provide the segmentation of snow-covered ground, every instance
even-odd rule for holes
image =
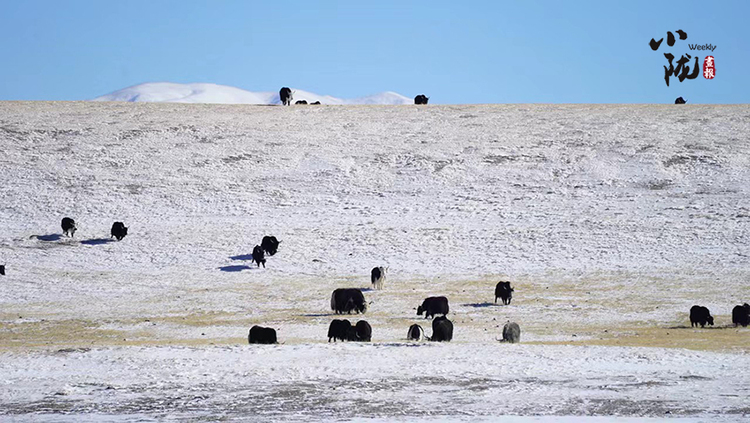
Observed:
[[[229,86],[206,83],[183,84],[163,82],[141,84],[129,87],[95,98],[94,101],[155,102],[186,103],[232,104],[277,105],[281,103],[278,91],[272,92],[252,92]],[[413,100],[397,93],[389,91],[372,95],[351,99],[343,99],[325,95],[321,95],[293,88],[293,102],[304,100],[310,103],[318,101],[325,105],[363,105],[367,104],[390,105],[398,105],[413,104]]]
[[[750,301],[750,106],[568,105],[272,107],[197,104],[0,102],[0,223],[0,263],[7,267],[0,281],[0,417],[23,420],[201,419],[322,421],[351,419],[467,421],[504,416],[511,422],[551,421],[533,416],[594,416],[589,423],[682,417],[676,421],[738,421],[750,414],[750,329],[729,327],[732,306]],[[371,267],[390,266],[384,291],[364,291],[370,307],[363,317],[373,326],[373,344],[327,344],[330,292],[337,287],[368,287]],[[407,343],[407,326],[420,322],[430,334],[429,322],[416,317],[416,306],[429,295],[447,295],[455,330],[450,344]],[[283,241],[265,269],[251,265],[248,255],[265,234]],[[280,346],[248,346],[247,331],[254,323],[277,328]],[[717,319],[714,329],[690,329],[688,310],[694,304],[706,305]],[[494,305],[493,289],[498,280],[511,280],[516,293],[510,306]],[[501,326],[510,319],[521,324],[521,345],[498,344]],[[79,229],[74,240],[60,236],[62,216],[76,218]],[[121,220],[131,229],[123,242],[109,240],[109,227]]]

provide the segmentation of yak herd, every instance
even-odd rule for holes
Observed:
[[[279,92],[279,98],[283,106],[287,106],[291,105],[293,100],[294,94],[295,92],[288,87],[282,87]],[[414,104],[419,105],[424,105],[428,104],[429,98],[423,94],[419,94],[414,99]],[[321,101],[309,102],[303,99],[302,100],[298,100],[293,104],[298,105],[320,105]]]
[[[407,329],[407,340],[419,341],[426,340],[438,342],[447,342],[453,339],[453,322],[447,318],[450,309],[447,297],[443,296],[426,297],[417,308],[417,315],[423,315],[427,318],[432,318],[432,336],[427,337],[421,325],[413,324]],[[359,320],[353,325],[348,319],[333,319],[329,325],[328,341],[351,341],[370,342],[372,337],[372,327],[366,320]],[[361,288],[339,288],[332,291],[330,303],[331,310],[336,314],[363,314],[367,311],[368,305]],[[249,344],[266,344],[277,343],[275,329],[253,326],[248,336]],[[699,326],[714,325],[714,320],[707,307],[695,305],[690,310],[691,327]],[[510,305],[514,290],[509,281],[499,281],[495,287],[495,304],[500,299],[503,305]],[[746,327],[750,322],[750,305],[746,303],[735,307],[732,312],[733,325]],[[514,322],[507,322],[502,329],[502,342],[520,343],[520,326]],[[377,266],[370,271],[372,288],[378,290],[383,289],[386,278],[387,267]],[[279,244],[275,237],[265,236],[261,246],[256,246],[253,252],[253,259],[256,260],[256,250],[262,259],[263,250],[276,252]]]
[[[453,339],[453,324],[447,317],[449,310],[449,300],[444,296],[426,297],[417,308],[417,315],[423,315],[427,318],[432,318],[432,337],[427,337],[421,325],[413,324],[408,328],[407,339],[416,341],[427,340],[438,342],[447,342]],[[338,288],[332,292],[330,304],[331,310],[336,314],[364,314],[367,310],[367,303],[361,288]],[[328,342],[332,340],[370,342],[372,338],[372,327],[366,320],[360,320],[353,325],[346,319],[333,319],[329,325]],[[266,264],[265,254],[272,256],[277,253],[280,243],[275,236],[264,236],[260,245],[255,246],[252,253],[252,259],[259,267]],[[251,327],[247,341],[251,344],[274,344],[278,342],[275,329],[256,326]],[[689,316],[692,327],[714,326],[714,319],[711,315],[709,309],[695,304],[690,310]],[[740,326],[747,327],[750,323],[750,304],[745,303],[732,308],[732,322],[735,327]],[[514,290],[509,281],[499,281],[495,288],[495,304],[499,297],[504,305],[510,305]],[[509,322],[504,325],[502,332],[502,341],[510,343],[520,342],[520,326],[514,322]],[[371,283],[373,288],[377,290],[383,289],[386,278],[387,267],[378,266],[371,269]],[[61,224],[64,236],[74,237],[77,227],[73,218],[63,217]],[[121,222],[114,222],[111,228],[111,236],[120,241],[128,234],[128,228]],[[5,265],[0,265],[0,275],[5,275]]]
[[[426,297],[417,308],[417,315],[423,315],[427,318],[432,318],[432,336],[427,337],[421,325],[414,324],[409,327],[407,333],[407,340],[420,341],[424,339],[439,342],[451,341],[453,337],[453,324],[447,317],[449,310],[449,300],[444,296]],[[328,340],[371,342],[372,337],[372,327],[366,320],[360,320],[353,325],[346,319],[333,319],[328,329]],[[361,289],[357,288],[338,288],[332,292],[330,304],[331,310],[336,314],[364,314],[367,310],[367,302]],[[265,255],[273,256],[277,253],[280,243],[275,236],[264,236],[260,244],[253,247],[252,260],[259,267],[266,263]],[[274,344],[278,342],[275,329],[256,326],[251,327],[248,336],[249,344]],[[691,327],[714,326],[714,320],[708,308],[694,304],[689,313]],[[750,323],[750,304],[745,303],[732,308],[732,323],[736,326],[747,327]],[[499,281],[495,288],[495,304],[500,297],[503,305],[510,305],[514,290],[509,281]],[[502,332],[502,341],[512,343],[520,342],[520,326],[514,322],[509,322],[504,325]],[[371,269],[371,282],[373,289],[383,290],[386,279],[387,267],[378,266]],[[65,216],[61,223],[63,235],[74,238],[77,228],[75,220]],[[128,228],[120,221],[113,223],[110,234],[120,242],[128,233]],[[6,270],[5,265],[0,265],[0,275],[5,275]],[[291,98],[291,91],[289,91],[289,101]]]
[[[279,98],[282,104],[283,105],[288,106],[292,104],[293,99],[294,91],[287,87],[281,87],[279,94]],[[430,98],[422,94],[415,96],[414,101],[414,105],[427,105]],[[293,104],[300,105],[305,105],[310,104],[317,105],[321,104],[320,101],[309,103],[305,100],[298,100]],[[675,100],[675,104],[686,104],[687,102],[683,97],[679,97]]]
[[[64,235],[73,238],[77,230],[77,226],[75,220],[68,217],[64,217],[61,222],[61,227]],[[128,233],[128,228],[124,226],[123,222],[113,222],[110,233],[111,233],[111,237],[115,238],[120,242]]]
[[[448,298],[442,296],[425,298],[417,308],[417,315],[424,315],[426,319],[432,318],[432,336],[427,337],[421,325],[415,323],[409,327],[407,333],[407,339],[416,341],[427,340],[438,342],[447,342],[453,339],[453,322],[446,317],[450,310]],[[347,319],[333,319],[330,323],[328,331],[328,342],[344,341],[365,342],[370,342],[372,338],[372,326],[365,320],[359,320],[354,325]],[[330,308],[336,315],[343,314],[365,314],[368,308],[368,304],[360,288],[338,288],[331,293]],[[278,342],[275,329],[254,325],[248,333],[248,343],[253,344],[274,344]],[[260,245],[256,245],[253,250],[252,258],[258,265],[265,264],[264,254],[274,255],[277,251],[280,242],[273,236],[265,236]],[[509,304],[514,290],[508,281],[500,281],[495,287],[495,304],[499,297],[505,305]],[[502,336],[504,342],[515,343],[520,342],[520,328],[518,324],[513,322],[508,322],[503,329]],[[386,279],[387,267],[378,266],[371,270],[371,283],[374,290],[382,290]]]
[[[445,296],[427,297],[417,308],[417,315],[423,315],[427,318],[432,318],[432,336],[427,337],[421,325],[415,323],[409,327],[407,333],[407,339],[416,341],[427,340],[438,342],[447,342],[453,339],[453,323],[447,317],[449,310],[449,301]],[[366,320],[360,320],[354,325],[347,319],[333,319],[329,325],[328,336],[328,343],[332,340],[370,342],[372,335],[372,327]],[[367,310],[367,303],[361,288],[339,288],[334,290],[331,296],[331,310],[336,314],[364,314]],[[248,336],[249,344],[264,343],[277,343],[275,329],[253,326]],[[502,331],[502,338],[504,342],[515,343],[520,342],[520,328],[518,324],[513,322],[507,322]],[[505,305],[509,304],[513,289],[509,282],[500,281],[496,286],[495,295],[495,303],[500,297]],[[385,267],[374,267],[371,272],[371,282],[374,289],[382,289],[385,276]]]

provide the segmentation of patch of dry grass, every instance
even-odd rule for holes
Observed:
[[[687,305],[694,294],[694,285],[681,279],[631,273],[601,273],[593,272],[575,277],[559,277],[553,273],[542,275],[512,278],[494,275],[468,280],[444,278],[400,280],[391,275],[383,291],[365,291],[366,298],[371,304],[366,315],[340,316],[352,320],[367,319],[373,326],[374,340],[384,342],[403,341],[409,324],[419,323],[430,333],[430,322],[416,315],[415,308],[428,295],[447,295],[452,310],[449,316],[455,325],[454,342],[491,342],[500,337],[501,326],[510,319],[521,324],[523,343],[684,348],[699,350],[750,352],[750,329],[727,327],[731,316],[716,314],[717,327],[702,329],[689,327]],[[61,305],[50,303],[42,307],[34,307],[21,318],[10,309],[0,315],[0,350],[11,350],[139,345],[234,345],[246,343],[247,329],[256,324],[278,328],[280,342],[291,343],[326,342],[327,326],[335,316],[328,308],[328,299],[333,288],[347,286],[367,286],[366,278],[342,277],[334,280],[316,281],[305,280],[253,286],[247,284],[221,287],[222,297],[212,298],[207,289],[181,289],[181,299],[155,298],[143,306],[148,312],[135,309],[128,315],[104,320],[70,318]],[[514,299],[509,307],[494,303],[494,285],[501,280],[510,280],[515,288]],[[704,297],[718,296],[725,287],[718,285],[701,287]],[[226,299],[232,303],[231,311],[222,303]]]

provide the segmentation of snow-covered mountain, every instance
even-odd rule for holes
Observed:
[[[252,92],[229,86],[206,83],[183,84],[166,82],[140,84],[119,90],[93,99],[93,101],[153,102],[192,103],[234,104],[280,104],[279,92]],[[293,88],[294,94],[294,100],[305,100],[311,103],[319,100],[322,104],[335,105],[378,104],[389,105],[412,104],[413,100],[400,94],[389,91],[353,99],[342,99],[330,96],[317,94]]]

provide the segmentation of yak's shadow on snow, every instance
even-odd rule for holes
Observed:
[[[250,254],[246,254],[244,255],[240,255],[228,257],[232,260],[252,260],[252,255]]]
[[[473,303],[461,304],[462,306],[469,307],[479,308],[494,307],[499,307],[502,305],[500,304],[486,302],[484,303]]]
[[[106,244],[112,242],[113,242],[113,240],[108,238],[97,238],[95,239],[90,239],[81,241],[80,243],[86,245],[99,245]]]
[[[35,238],[39,240],[49,242],[61,240],[62,236],[61,234],[48,234],[46,235],[35,235],[31,236],[31,238]]]
[[[219,270],[225,272],[240,272],[244,270],[251,270],[254,268],[246,265],[232,265],[230,266],[225,266],[219,267]]]

